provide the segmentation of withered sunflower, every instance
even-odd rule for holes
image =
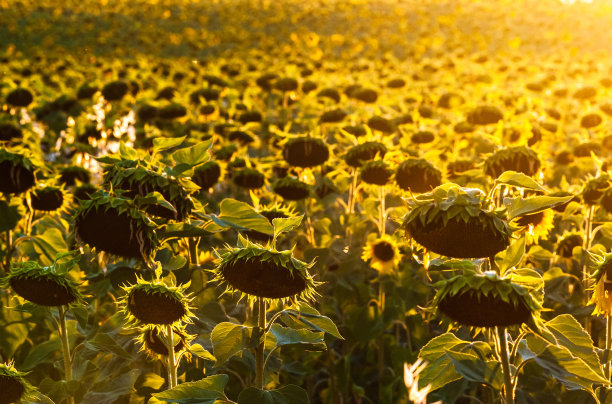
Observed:
[[[285,177],[280,179],[279,179],[272,185],[272,189],[276,194],[280,195],[283,199],[293,201],[298,201],[307,198],[310,194],[311,189],[310,185],[296,179],[289,177]]]
[[[608,173],[603,173],[597,177],[587,180],[583,187],[581,194],[583,201],[588,205],[594,205],[598,204],[600,199],[607,190],[612,186],[612,181]]]
[[[397,184],[401,189],[410,191],[414,193],[421,193],[430,191],[441,184],[441,172],[430,163],[423,159],[411,158],[401,163],[397,168],[395,174],[395,180]]]
[[[135,284],[123,287],[125,293],[119,301],[119,305],[126,316],[128,324],[142,324],[160,326],[168,325],[177,326],[185,322],[189,322],[193,314],[189,305],[191,299],[186,293],[187,285],[177,286],[164,280],[154,279],[150,281],[146,281],[139,277]]]
[[[366,161],[373,160],[377,155],[379,158],[383,158],[387,151],[386,145],[376,142],[366,142],[355,146],[349,149],[345,157],[345,160],[348,165],[354,167],[359,167],[363,165]]]
[[[572,253],[574,248],[578,247],[583,245],[583,234],[576,232],[570,232],[563,234],[557,243],[555,250],[558,255],[563,258],[572,258]]]
[[[18,194],[26,191],[34,185],[35,181],[35,175],[34,177],[35,167],[31,159],[20,153],[13,153],[4,148],[0,148],[0,193]]]
[[[207,190],[216,184],[221,176],[221,170],[220,166],[218,162],[213,160],[214,161],[209,161],[200,166],[195,169],[191,180],[203,190]]]
[[[509,246],[512,233],[506,221],[502,219],[497,212],[489,211],[486,207],[486,197],[480,189],[463,188],[456,184],[449,183],[438,187],[429,193],[416,196],[407,202],[413,207],[405,217],[403,223],[407,235],[432,252],[449,257],[460,258],[481,258],[490,257]]]
[[[253,301],[257,298],[286,300],[305,299],[313,299],[316,294],[315,288],[317,284],[308,272],[315,262],[306,263],[294,258],[291,251],[279,251],[250,242],[240,237],[237,248],[228,247],[220,253],[217,266],[215,270],[215,280],[226,287],[226,292],[239,292],[241,296]]]
[[[367,243],[363,250],[361,258],[365,261],[370,261],[370,267],[382,274],[391,274],[397,267],[401,260],[401,256],[397,244],[390,235],[385,234]]]
[[[486,174],[493,178],[498,178],[504,171],[513,171],[520,172],[528,176],[532,176],[536,174],[541,167],[541,163],[536,153],[531,149],[525,146],[519,146],[515,147],[511,147],[499,150],[487,158],[484,163],[484,170]]]
[[[155,231],[155,224],[137,208],[132,200],[121,196],[115,196],[103,191],[97,191],[87,200],[82,202],[75,214],[75,234],[78,240],[98,249],[116,255],[129,258],[141,258],[146,262],[158,245],[158,240]]]
[[[390,180],[393,174],[393,170],[389,168],[385,162],[381,160],[375,160],[366,162],[360,169],[361,180],[367,184],[376,185],[382,186],[387,184]]]
[[[32,400],[35,398],[35,388],[26,381],[25,377],[27,373],[16,370],[12,363],[0,363],[0,404],[9,404]]]
[[[325,163],[329,157],[329,148],[323,140],[307,136],[290,139],[284,146],[283,151],[283,157],[286,162],[295,167],[314,167]]]
[[[513,282],[513,275],[501,277],[494,271],[489,271],[482,273],[467,271],[462,274],[440,282],[435,285],[438,289],[432,305],[436,308],[438,313],[459,324],[470,327],[505,327],[523,324],[530,321],[533,316],[537,316],[542,307],[542,292],[531,284]]]
[[[168,356],[168,347],[161,337],[159,329],[153,326],[146,326],[140,331],[136,341],[139,342],[142,348],[149,356],[156,357],[162,356],[163,357]],[[173,333],[175,341],[174,348],[175,353],[178,353],[188,348],[191,337],[186,331],[183,325],[173,326]]]
[[[74,266],[75,261],[64,265],[56,263],[48,267],[42,267],[38,262],[32,261],[13,264],[9,273],[1,283],[5,286],[10,286],[18,295],[27,300],[38,305],[54,307],[72,304],[84,304],[84,297],[80,291],[77,283],[69,278],[67,274]]]

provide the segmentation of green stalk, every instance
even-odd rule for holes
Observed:
[[[504,403],[507,404],[514,404],[513,389],[512,376],[510,372],[510,367],[508,349],[508,342],[507,331],[505,327],[496,327],[500,348],[500,353],[502,368],[504,379],[505,400]]]
[[[177,366],[174,348],[173,334],[172,325],[166,325],[166,332],[168,355],[168,384],[170,389],[177,386]]]
[[[64,369],[65,371],[64,380],[69,383],[72,379],[72,367],[70,354],[69,339],[66,320],[66,312],[64,306],[58,306],[59,318],[59,332],[62,345],[62,349],[64,364]],[[69,396],[68,400],[68,404],[74,404],[74,398]]]
[[[188,238],[189,254],[190,259],[190,263],[193,265],[199,265],[199,260],[197,248],[198,244],[199,238]]]
[[[588,250],[590,249],[592,241],[592,226],[594,211],[594,205],[589,205],[585,226],[585,237],[582,255],[583,259],[583,266],[582,270],[583,274],[583,304],[586,306],[589,300],[590,274],[588,272]],[[588,315],[585,320],[585,328],[586,332],[590,335],[591,331],[591,323],[590,318]]]
[[[383,387],[383,378],[385,365],[384,359],[384,326],[383,327],[383,332],[379,338],[378,345],[378,356],[377,361],[379,384],[379,401],[382,402],[384,401]],[[384,316],[385,302],[386,295],[384,285],[382,281],[379,281],[378,288],[378,299],[379,315],[384,325]]]
[[[606,355],[607,360],[605,366],[605,374],[608,381],[611,377],[611,364],[610,351],[612,347],[612,322],[609,313],[606,317],[606,339],[605,343]]]
[[[263,391],[264,385],[264,378],[265,366],[264,357],[265,341],[266,319],[266,303],[263,298],[259,297],[257,300],[258,308],[258,328],[264,333],[262,342],[257,346],[256,351],[256,366],[255,387]]]
[[[385,234],[386,232],[386,218],[385,195],[385,189],[384,185],[380,187],[379,194],[380,201],[379,208],[379,231],[381,236]]]

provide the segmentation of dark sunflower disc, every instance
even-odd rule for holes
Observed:
[[[31,196],[31,200],[32,208],[36,210],[49,212],[54,211],[60,208],[64,200],[63,194],[61,190],[56,188],[50,188],[46,189],[38,189],[33,192]]]
[[[305,280],[298,276],[292,276],[288,269],[276,264],[272,261],[267,261],[263,262],[257,258],[246,260],[237,260],[229,263],[222,268],[222,274],[224,279],[229,285],[235,289],[252,296],[275,299],[285,298],[296,295],[304,291],[307,286]]]
[[[108,83],[104,86],[102,90],[102,94],[107,101],[117,101],[122,99],[129,91],[129,87],[127,83],[123,81],[115,81]]]
[[[373,250],[374,256],[378,259],[385,262],[392,260],[394,258],[395,252],[393,246],[389,242],[385,241],[381,241],[374,245]]]
[[[172,295],[149,292],[142,289],[133,289],[128,298],[128,310],[134,317],[143,323],[148,324],[162,324],[169,325],[180,319],[186,314],[186,310],[184,304],[176,299]]]
[[[506,327],[514,325],[519,325],[528,321],[531,317],[531,313],[528,307],[523,304],[514,305],[513,303],[504,301],[500,297],[480,294],[475,292],[464,292],[451,296],[450,294],[441,299],[439,303],[438,308],[442,313],[456,322],[465,326],[480,327]]]
[[[519,217],[516,222],[519,226],[523,226],[526,227],[530,225],[536,226],[541,223],[543,218],[544,218],[544,211],[533,214],[530,214],[522,216]]]
[[[25,391],[25,388],[21,382],[17,378],[5,375],[0,375],[0,404],[7,404],[18,403]]]
[[[21,129],[17,126],[10,123],[2,123],[0,126],[0,141],[9,141],[13,139],[18,139],[22,138],[23,134]]]
[[[14,291],[20,296],[33,303],[45,306],[57,306],[66,305],[76,300],[76,296],[71,289],[59,283],[51,277],[46,277],[42,276],[38,277],[24,275],[20,275],[10,278],[9,282]]]
[[[364,165],[361,170],[361,178],[365,183],[369,184],[382,186],[387,184],[390,180],[392,175],[393,175],[393,171],[387,167],[384,163],[380,162],[371,162]]]
[[[308,185],[298,180],[294,180],[286,177],[286,178],[278,180],[273,186],[273,191],[284,199],[294,201],[298,201],[307,198],[310,194],[310,189]]]
[[[407,227],[407,231],[414,240],[434,253],[455,258],[484,258],[493,256],[508,247],[510,243],[509,237],[491,228],[493,225],[486,225],[483,229],[483,225],[479,218],[472,217],[467,223],[460,219],[456,218],[449,219],[445,226],[441,220],[430,223],[422,227],[418,220],[410,222]]]
[[[33,170],[26,167],[20,163],[7,160],[0,162],[0,192],[17,194],[25,192],[33,186],[35,180]]]
[[[7,95],[6,100],[7,104],[17,107],[27,107],[33,100],[33,96],[31,92],[27,89],[19,88],[14,90]]]
[[[321,140],[307,137],[297,138],[287,142],[283,150],[283,158],[291,165],[297,167],[313,167],[325,163],[329,157],[329,150],[327,145]]]
[[[200,189],[206,190],[210,188],[216,184],[220,178],[221,172],[219,164],[215,161],[209,161],[196,169],[192,177],[192,181],[196,184],[202,188]]]
[[[232,179],[235,184],[243,188],[250,189],[257,189],[262,187],[265,182],[265,178],[263,174],[254,169],[244,168],[234,174]]]
[[[71,166],[63,168],[60,172],[60,177],[59,179],[60,183],[64,184],[68,187],[76,185],[77,180],[83,183],[90,183],[91,179],[91,175],[90,171],[85,168],[78,166]]]
[[[441,184],[441,173],[429,163],[424,160],[418,159],[412,159],[403,162],[398,167],[395,174],[395,180],[399,187],[405,190],[410,190],[413,192],[420,193],[427,192]]]
[[[112,207],[105,211],[104,207],[94,207],[76,218],[76,231],[81,240],[99,250],[105,251],[109,253],[128,258],[142,258],[142,254],[147,255],[151,252],[152,247],[147,234],[150,230],[141,222],[132,218],[126,213],[120,213]]]
[[[145,330],[144,340],[146,349],[159,355],[166,356],[168,355],[168,351],[167,347],[161,339],[157,330],[149,328]],[[182,335],[179,341],[174,347],[174,351],[178,353],[185,347],[185,341]],[[177,333],[176,328],[173,332]]]
[[[569,235],[569,236],[562,238],[557,246],[556,251],[558,255],[564,258],[572,258],[572,252],[574,248],[583,245],[583,239],[581,235],[577,234]]]
[[[467,119],[468,122],[473,125],[487,125],[496,123],[503,119],[503,114],[497,107],[491,106],[478,106],[468,114]]]

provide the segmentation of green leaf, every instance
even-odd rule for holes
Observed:
[[[219,366],[244,349],[248,347],[252,331],[251,327],[225,322],[224,322],[217,325],[213,330],[211,334],[211,340],[213,347],[213,354],[216,359],[216,362],[215,366]]]
[[[525,236],[523,236],[512,243],[508,249],[504,250],[496,255],[495,260],[502,275],[507,270],[519,264],[525,252]]]
[[[224,400],[228,400],[224,393],[224,389],[228,382],[230,376],[223,374],[206,377],[198,381],[183,383],[172,389],[163,392],[152,394],[156,399],[170,403],[193,404],[213,404],[217,399]]]
[[[252,387],[246,389],[241,392],[238,397],[238,404],[309,404],[310,402],[306,391],[298,386],[290,384],[275,390],[262,390]]]
[[[216,361],[216,359],[209,351],[205,349],[199,344],[192,344],[188,349],[188,351],[192,354],[197,356],[202,359],[212,361]]]
[[[451,382],[460,379],[461,375],[456,371],[450,356],[446,355],[447,352],[452,350],[458,346],[466,346],[468,342],[461,340],[451,333],[445,333],[429,341],[420,351],[419,356],[428,364],[419,375],[419,388],[421,389],[429,385],[432,391],[438,389]]]
[[[573,198],[573,195],[563,197],[541,196],[536,196],[525,199],[520,197],[512,199],[510,199],[508,215],[509,215],[509,221],[519,216],[537,213],[542,211],[562,204],[567,202]],[[503,202],[507,205],[507,200]]]
[[[155,373],[150,372],[145,374],[142,377],[143,380],[141,384],[141,387],[146,387],[150,388],[154,390],[159,390],[164,384],[166,380],[162,377],[159,375]]]
[[[269,235],[273,235],[273,228],[269,220],[255,211],[255,209],[246,203],[227,198],[220,202],[220,212],[218,216],[214,215],[210,215],[215,224],[225,228],[232,227],[241,230],[249,229],[261,232]]]
[[[111,378],[108,380],[104,380],[98,383],[83,397],[82,402],[84,403],[111,404],[116,402],[118,397],[129,394],[134,390],[133,386],[140,373],[140,369],[134,369]]]
[[[446,354],[450,359],[456,371],[469,381],[486,384],[497,390],[501,389],[503,382],[503,376],[500,362],[491,360],[489,361],[483,361],[478,356],[471,353],[448,351]]]
[[[344,339],[339,332],[333,321],[328,317],[322,315],[315,309],[305,303],[300,303],[298,311],[294,309],[287,309],[283,315],[283,318],[289,318],[298,323],[302,324],[307,328],[318,331],[322,331],[331,335],[339,339]]]
[[[48,228],[40,235],[33,236],[29,240],[34,246],[35,251],[40,255],[44,256],[48,260],[41,260],[41,263],[45,265],[50,264],[54,261],[57,254],[68,251],[66,243],[60,230],[56,228]]]
[[[153,150],[155,153],[163,151],[180,146],[183,143],[187,136],[181,136],[183,137],[172,138],[158,137],[153,139]]]
[[[97,333],[94,337],[84,343],[86,346],[93,351],[101,351],[111,353],[118,356],[129,360],[133,359],[132,355],[120,346],[115,339],[106,333]]]
[[[175,207],[166,200],[161,193],[155,191],[150,193],[145,196],[137,196],[134,198],[135,204],[139,207],[150,205],[159,206],[167,209],[172,211],[172,212],[176,213]]]
[[[58,356],[61,351],[61,343],[59,339],[53,339],[33,346],[33,347],[28,353],[24,361],[20,366],[20,370],[25,371],[31,370],[39,364],[52,362],[57,354]]]
[[[209,158],[208,150],[211,148],[213,141],[214,140],[210,139],[191,146],[175,151],[172,155],[173,160],[180,165],[184,165],[189,167],[193,167],[206,162]]]
[[[0,232],[5,232],[14,229],[17,225],[21,217],[18,208],[15,206],[11,206],[4,201],[0,199]]]
[[[299,216],[286,218],[273,218],[272,223],[274,230],[274,239],[276,239],[278,235],[282,234],[282,233],[291,231],[299,227],[302,221],[304,216],[303,215]]]
[[[138,157],[136,150],[128,146],[123,142],[120,142],[119,150],[119,154],[123,160],[136,160]]]
[[[324,341],[324,332],[314,332],[303,329],[295,329],[281,326],[280,324],[274,324],[270,327],[270,331],[276,339],[276,346],[297,345],[305,345],[308,350],[322,351],[327,349]]]
[[[514,171],[506,171],[499,176],[495,181],[495,185],[507,185],[540,191],[546,191],[543,187],[530,177],[522,173]]]
[[[158,236],[162,239],[178,238],[191,237],[203,237],[211,234],[211,232],[205,229],[205,222],[201,221],[193,221],[190,223],[170,223],[163,227],[157,232]]]

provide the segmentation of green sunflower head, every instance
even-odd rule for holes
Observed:
[[[45,306],[80,305],[85,304],[85,298],[79,289],[79,285],[69,277],[68,273],[76,267],[79,258],[73,258],[66,261],[60,258],[52,265],[47,267],[43,267],[37,262],[33,261],[29,261],[21,263],[14,263],[11,268],[10,272],[2,281],[3,286],[10,287],[21,297],[33,303]]]
[[[404,218],[403,226],[407,234],[420,244],[435,253],[456,258],[481,258],[494,256],[498,252],[509,246],[512,231],[500,212],[487,210],[488,201],[483,191],[473,188],[463,188],[456,184],[448,183],[435,188],[432,192],[413,197],[407,201],[412,209]]]
[[[226,287],[226,292],[239,292],[241,297],[246,297],[250,300],[261,298],[273,300],[292,301],[299,299],[314,300],[317,294],[315,288],[319,283],[314,280],[308,271],[315,263],[306,263],[294,258],[291,250],[283,251],[278,251],[270,247],[257,244],[240,237],[237,248],[228,247],[223,251],[217,253],[218,257],[217,266],[214,270],[215,280]]]
[[[148,282],[138,276],[136,283],[122,288],[125,293],[119,301],[119,306],[126,316],[128,325],[150,325],[160,327],[170,325],[174,327],[190,322],[193,315],[190,305],[191,299],[186,292],[189,285],[176,286],[174,281],[158,278]]]
[[[0,403],[18,403],[24,401],[34,400],[36,389],[26,381],[25,377],[28,373],[21,372],[15,369],[12,363],[0,363]]]
[[[529,269],[519,269],[501,276],[493,271],[481,272],[466,270],[461,274],[440,282],[435,285],[438,291],[432,304],[438,314],[456,323],[470,327],[505,327],[527,323],[536,324],[543,304],[542,279],[536,271]]]

